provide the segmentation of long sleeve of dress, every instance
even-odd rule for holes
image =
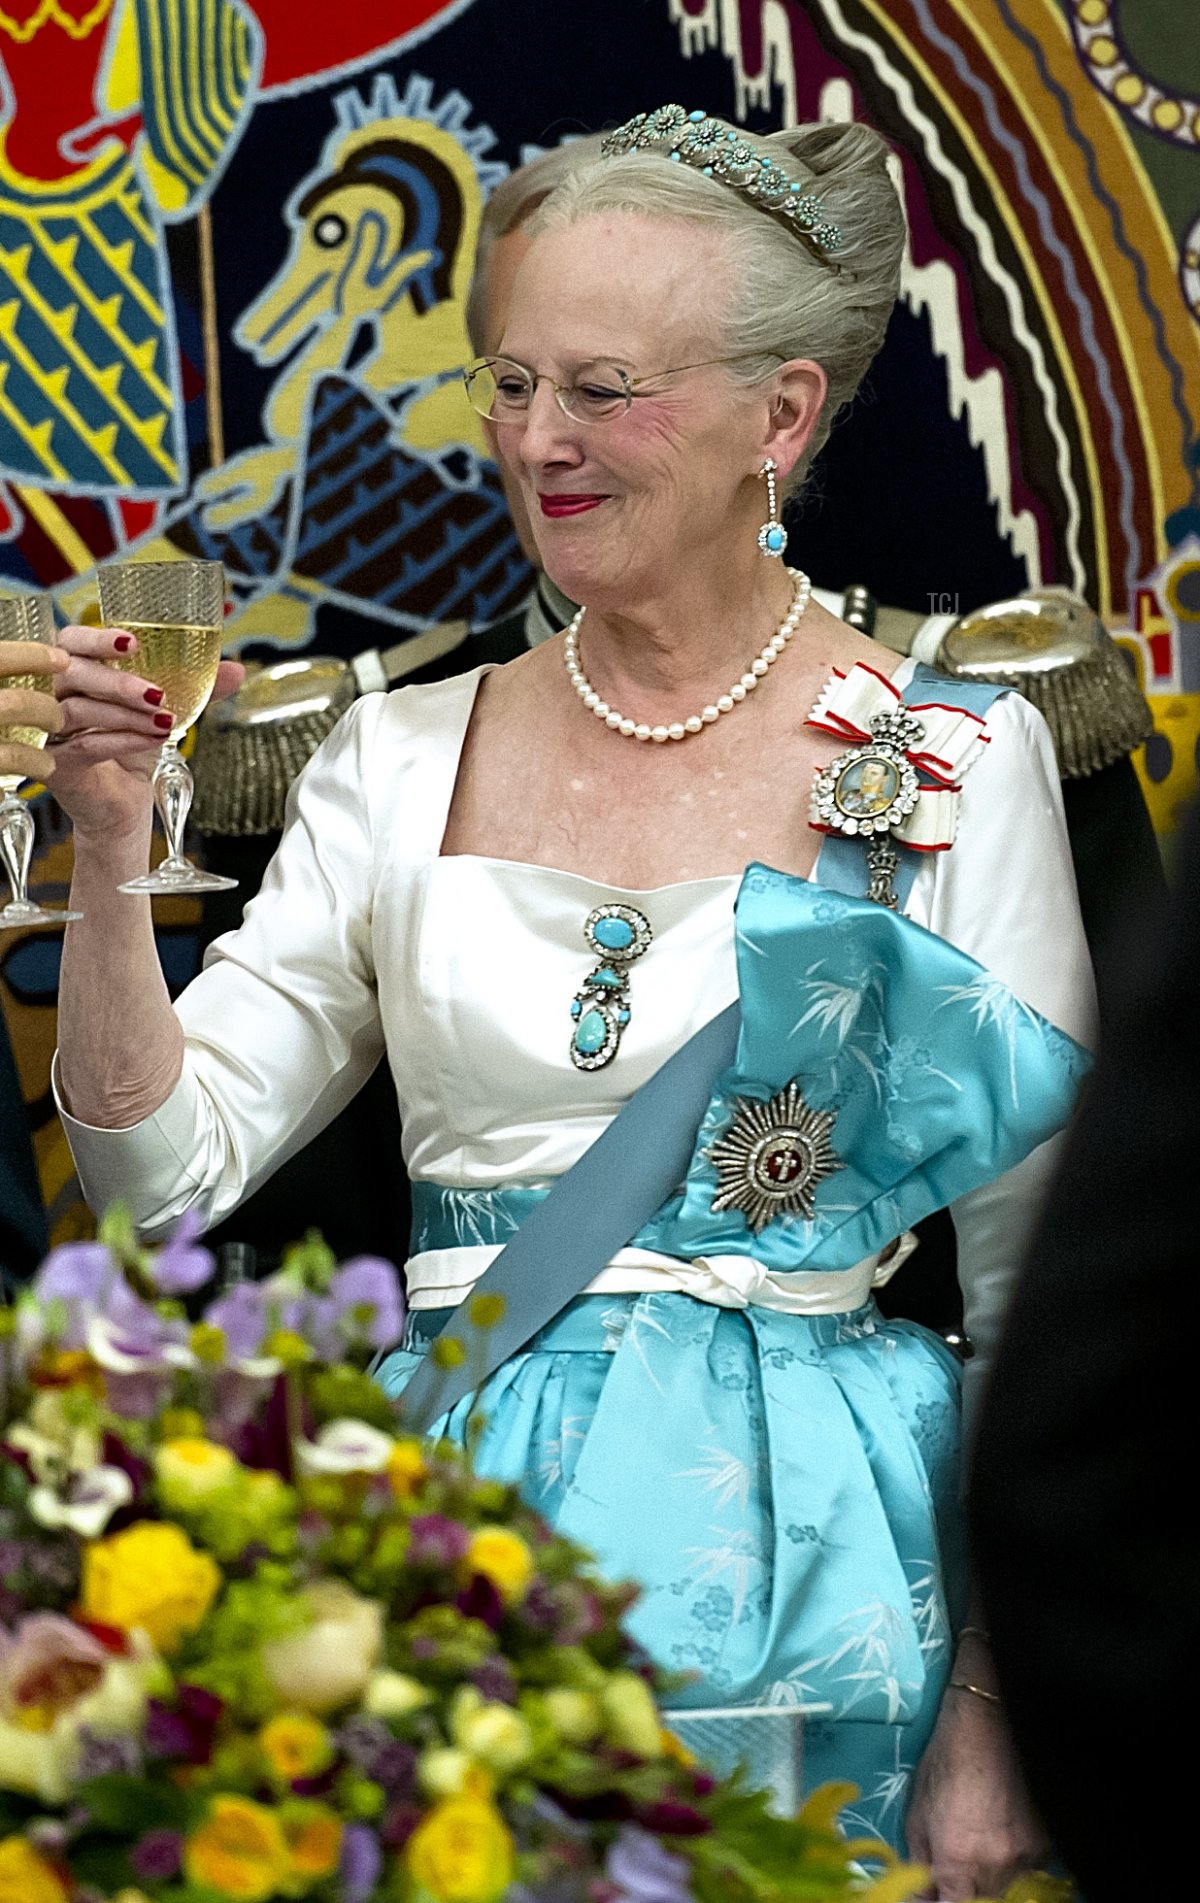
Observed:
[[[355,1093],[383,1054],[371,937],[376,850],[370,815],[370,759],[385,699],[371,695],[351,709],[292,788],[282,842],[239,930],[213,943],[204,969],[176,1005],[186,1034],[185,1064],[177,1086],[159,1110],[130,1129],[110,1131],[83,1125],[59,1107],[89,1205],[99,1211],[118,1196],[127,1203],[142,1234],[155,1239],[191,1207],[201,1209],[210,1224],[229,1212],[263,1177],[327,1123]]]
[[[1063,810],[1060,779],[1048,727],[1031,704],[1013,693],[996,702],[988,717],[989,747],[965,778],[958,833],[952,849],[920,880],[911,914],[968,953],[1018,997],[1087,1047],[1095,1042],[1095,995]],[[977,1352],[967,1368],[964,1393],[968,1422],[993,1355],[1029,1236],[1046,1194],[1061,1139],[1053,1139],[1003,1176],[962,1198],[952,1208],[967,1330]]]

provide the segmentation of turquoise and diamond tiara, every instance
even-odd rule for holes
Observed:
[[[804,184],[792,179],[778,162],[755,152],[738,129],[700,110],[688,111],[678,104],[667,104],[648,114],[638,114],[605,136],[600,150],[606,158],[665,146],[667,156],[731,187],[786,223],[822,263],[833,263],[828,255],[842,243],[841,229],[825,218],[822,201],[808,192]]]

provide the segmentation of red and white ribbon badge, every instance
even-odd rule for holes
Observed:
[[[962,778],[990,743],[983,719],[970,711],[936,702],[907,703],[888,677],[860,662],[847,671],[834,669],[806,722],[845,741],[850,747],[873,745],[870,723],[877,715],[905,713],[919,721],[924,733],[905,754],[924,782],[915,810],[892,828],[892,836],[919,852],[949,849],[955,837]],[[834,830],[813,817],[809,822],[824,833]]]

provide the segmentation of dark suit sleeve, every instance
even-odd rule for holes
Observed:
[[[11,1052],[6,1026],[0,1016],[0,1273],[9,1288],[28,1279],[48,1250],[45,1218],[22,1094]]]
[[[1091,1903],[1150,1893],[1154,1835],[1171,1769],[1168,1720],[1194,1726],[1199,1693],[1200,1619],[1192,1489],[1198,1236],[1196,1134],[1200,1089],[1200,818],[1189,828],[1173,900],[1151,906],[1112,1001],[1096,1074],[1086,1093],[1013,1308],[981,1423],[973,1479],[972,1516],[977,1562],[1007,1703],[1035,1798]]]

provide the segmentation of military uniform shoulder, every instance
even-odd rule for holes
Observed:
[[[948,677],[1002,686],[1020,695],[1041,713],[1049,726],[1062,778],[1072,780],[1087,777],[1132,753],[1153,730],[1150,711],[1127,662],[1094,610],[1066,588],[1047,587],[995,602],[954,620],[941,616],[928,619],[881,608],[873,633],[887,645],[913,654]]]

